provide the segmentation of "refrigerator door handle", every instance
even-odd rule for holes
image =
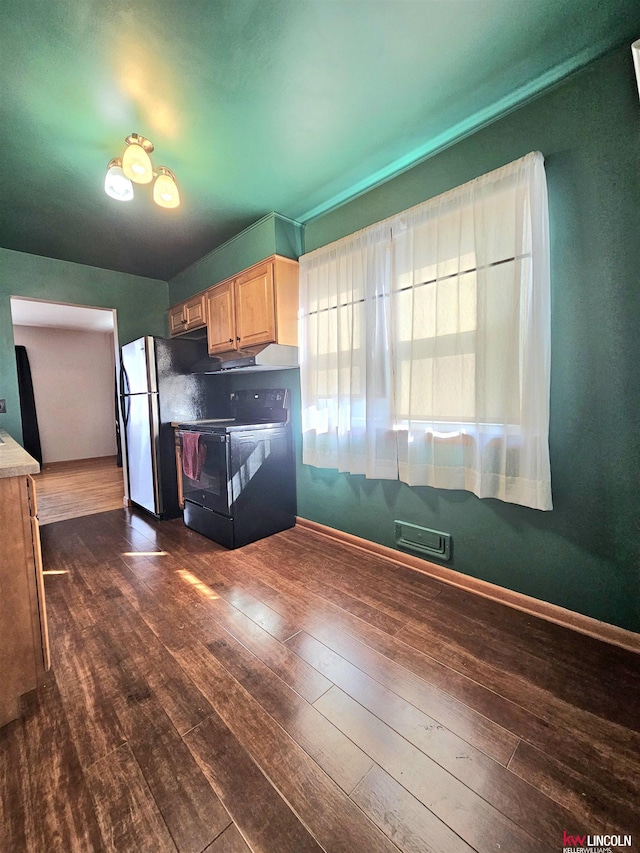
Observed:
[[[147,385],[149,393],[154,393],[159,391],[156,365],[154,337],[146,335],[145,340],[146,363],[147,377]]]
[[[121,363],[120,361],[121,369],[121,378],[120,376],[121,384],[121,394],[126,395],[130,394],[130,387],[129,378],[121,356]]]
[[[160,427],[158,406],[159,404],[157,393],[148,395],[149,411],[149,418],[151,431],[153,487],[156,513],[161,516],[164,510],[160,487],[159,454]]]
[[[120,365],[120,406],[123,422],[125,426],[128,424],[130,412],[130,402],[128,397],[130,386],[127,372],[121,356]]]

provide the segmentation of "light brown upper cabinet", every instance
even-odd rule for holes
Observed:
[[[210,289],[207,294],[206,299],[207,328],[208,350],[210,355],[229,351],[236,346],[236,334],[234,304],[233,281],[226,281]]]
[[[298,278],[298,262],[273,255],[236,276],[210,288],[206,297],[208,350],[211,356],[240,350],[253,350],[273,342],[297,346]]]
[[[202,293],[188,299],[174,306],[169,309],[169,328],[170,338],[186,332],[205,327],[206,321],[205,295]]]

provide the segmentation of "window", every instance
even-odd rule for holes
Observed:
[[[548,443],[549,356],[549,267],[546,187],[542,154],[533,153],[492,173],[301,258],[301,371],[303,402],[303,462],[377,478],[398,478],[408,484],[470,490],[481,497],[494,497],[542,509],[551,509]]]

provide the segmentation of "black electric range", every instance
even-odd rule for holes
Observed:
[[[261,389],[232,392],[228,406],[233,417],[201,419],[177,424],[182,458],[182,487],[184,502],[184,521],[187,526],[228,548],[236,548],[293,526],[296,516],[295,462],[290,422],[289,390],[285,389]]]

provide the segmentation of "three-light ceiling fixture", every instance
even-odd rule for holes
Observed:
[[[153,142],[138,134],[132,133],[125,139],[126,147],[122,156],[114,158],[108,164],[105,182],[105,192],[111,197],[120,201],[129,201],[134,197],[133,184],[150,184],[153,180],[153,199],[160,207],[173,208],[180,206],[180,198],[175,176],[167,167],[161,166],[154,170],[149,156],[154,149]]]

